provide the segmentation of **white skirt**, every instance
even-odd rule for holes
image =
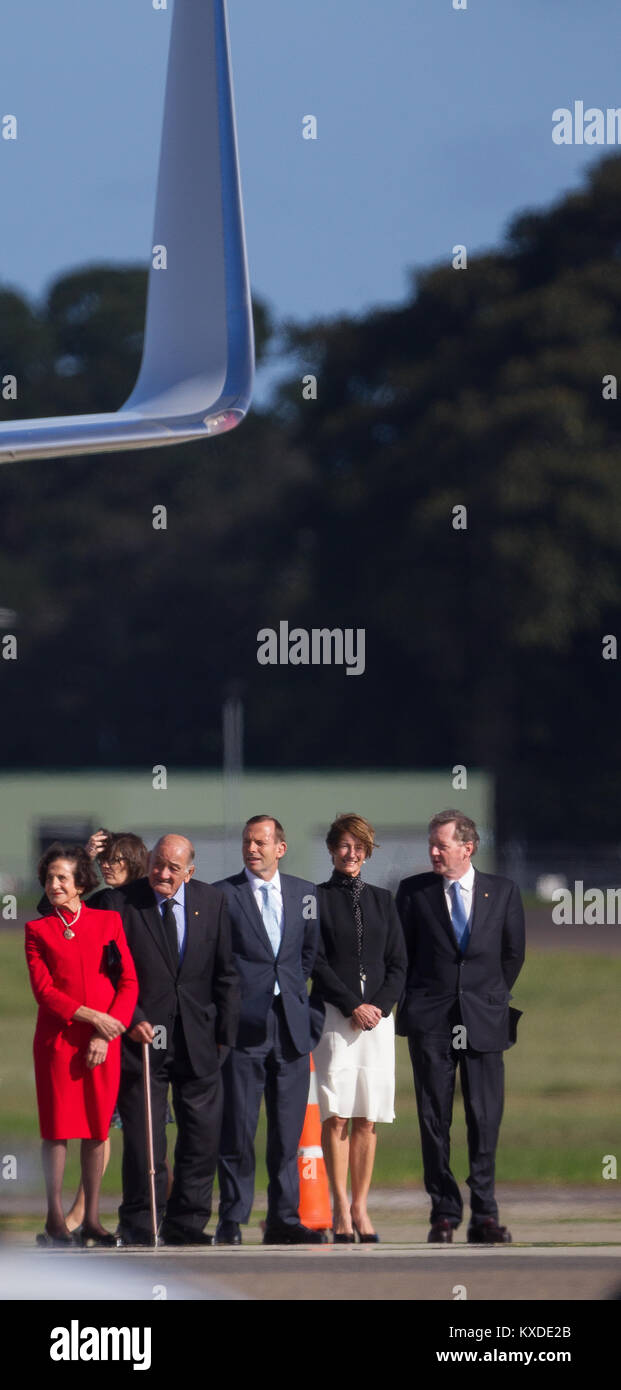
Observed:
[[[324,1031],[313,1055],[316,1072],[321,1122],[332,1116],[365,1118],[370,1121],[389,1122],[394,1121],[395,1069],[394,1020],[392,1014],[381,1020],[373,1030],[362,1030],[356,1027],[335,1007],[326,1002]]]

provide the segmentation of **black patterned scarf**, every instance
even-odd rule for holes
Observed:
[[[361,894],[366,886],[360,875],[353,877],[343,874],[337,870],[333,871],[332,880],[349,895],[352,903],[356,933],[360,977],[363,982],[367,978],[363,963],[363,921],[360,902]]]

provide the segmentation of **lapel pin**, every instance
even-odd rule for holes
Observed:
[[[486,892],[484,895],[485,898],[488,898],[489,896],[490,895]]]
[[[194,913],[195,916],[198,916],[199,914],[198,910],[195,910]]]

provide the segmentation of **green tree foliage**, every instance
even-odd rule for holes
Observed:
[[[518,216],[498,252],[470,258],[467,271],[442,265],[417,273],[405,304],[359,317],[287,326],[278,340],[265,305],[255,311],[260,359],[284,344],[290,371],[271,411],[255,409],[239,431],[209,443],[123,455],[6,466],[0,470],[0,603],[19,614],[20,660],[0,665],[5,720],[12,733],[3,761],[13,765],[202,764],[220,760],[220,702],[231,681],[241,681],[246,703],[247,758],[254,766],[482,766],[497,774],[500,834],[593,839],[612,834],[609,808],[621,753],[616,707],[619,662],[602,660],[602,637],[621,633],[619,401],[602,399],[602,377],[621,372],[621,159],[612,156],[593,170],[584,188],[546,212]],[[0,368],[19,377],[19,401],[1,403],[3,417],[116,408],[131,390],[140,355],[146,276],[142,270],[93,267],[59,279],[39,313],[10,291],[0,294]],[[286,619],[292,626],[366,629],[366,673],[348,678],[343,669],[256,665],[257,631]],[[302,377],[317,375],[318,399],[304,400]],[[153,530],[153,506],[168,508],[167,530]],[[456,530],[454,508],[467,508],[467,528]]]
[[[296,508],[295,494],[306,465],[268,415],[256,410],[241,430],[223,438],[180,448],[9,465],[0,469],[0,606],[17,612],[18,661],[1,663],[5,766],[58,766],[210,764],[221,758],[221,705],[231,681],[241,679],[245,690],[256,678],[256,632],[261,625],[271,584],[290,584],[296,540],[282,522]],[[117,408],[129,394],[139,366],[146,285],[145,272],[95,267],[58,280],[38,315],[16,295],[4,295],[3,367],[19,377],[18,401],[3,403],[3,418]],[[256,357],[261,361],[273,332],[267,308],[258,304],[255,313]],[[22,378],[29,363],[36,363],[40,390],[22,394]],[[166,529],[154,529],[154,508],[167,507]],[[30,340],[31,348],[18,362],[14,344]]]
[[[533,830],[562,840],[568,831],[558,823],[560,806],[579,834],[601,835],[602,804],[608,807],[621,753],[616,706],[618,663],[602,661],[602,634],[620,632],[621,462],[619,404],[602,398],[602,377],[621,370],[621,161],[615,157],[598,166],[583,191],[544,214],[518,217],[501,252],[471,259],[468,270],[438,267],[417,275],[409,304],[364,318],[290,328],[288,342],[302,369],[318,375],[318,400],[304,403],[293,379],[281,392],[281,414],[296,440],[312,455],[314,490],[310,498],[316,565],[313,592],[316,611],[366,615],[370,687],[376,661],[383,667],[383,696],[376,670],[374,696],[379,719],[354,721],[357,739],[382,762],[483,764],[497,774],[502,835]],[[453,529],[453,507],[467,506],[468,530]]]

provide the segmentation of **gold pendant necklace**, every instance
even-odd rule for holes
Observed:
[[[75,925],[80,915],[82,908],[82,902],[80,902],[77,912],[71,920],[67,923],[58,908],[54,909],[64,927],[63,935],[65,939],[70,940],[74,938],[76,934],[71,928]]]

